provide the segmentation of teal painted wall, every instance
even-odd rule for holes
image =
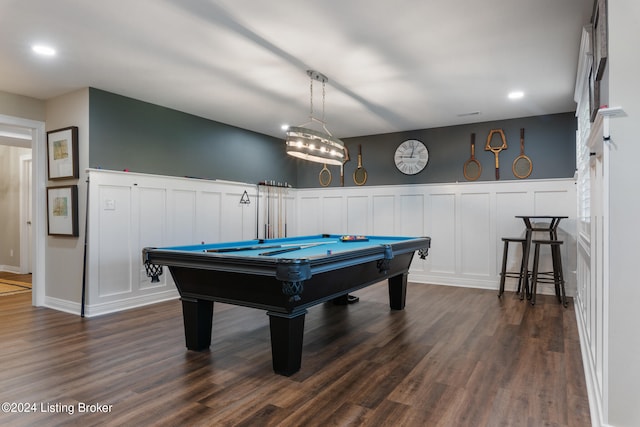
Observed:
[[[283,139],[275,138],[130,98],[92,88],[89,92],[90,126],[90,144],[89,163],[91,168],[98,168],[174,176],[184,176],[254,183],[266,180],[272,180],[296,184],[296,162],[286,155]]]
[[[499,154],[501,180],[517,180],[512,171],[512,163],[520,154],[520,128],[525,128],[525,154],[532,160],[533,168],[530,179],[566,178],[575,176],[575,133],[577,125],[574,112],[559,114],[488,122],[343,139],[350,152],[351,161],[344,165],[344,186],[354,186],[353,173],[357,166],[358,145],[362,144],[363,164],[368,174],[366,185],[413,184],[464,182],[463,165],[470,157],[470,135],[473,131],[476,135],[475,157],[482,164],[482,174],[478,181],[495,181],[495,160],[493,152],[483,150],[491,129],[503,129],[508,147]],[[428,147],[430,157],[426,169],[415,175],[405,175],[396,169],[393,158],[396,149],[405,139],[418,139]],[[297,183],[300,188],[319,187],[318,175],[323,165],[308,163],[299,165]],[[340,186],[340,167],[329,165],[333,178],[331,186]]]
[[[173,176],[184,176],[254,183],[266,180],[286,182],[297,188],[320,187],[318,176],[322,165],[291,158],[286,155],[283,139],[271,137],[152,104],[91,88],[89,92],[90,118],[90,167]],[[517,180],[512,171],[512,163],[520,153],[520,128],[525,128],[525,153],[532,159],[533,169],[530,179],[566,178],[575,176],[575,138],[576,120],[573,112],[558,114],[368,136],[344,139],[352,158],[344,167],[344,186],[355,186],[352,175],[357,165],[358,145],[362,145],[364,166],[368,173],[367,185],[387,185],[464,182],[463,164],[470,156],[470,133],[476,133],[476,157],[482,164],[482,174],[478,181],[495,181],[494,154],[483,149],[491,129],[503,129],[509,147],[500,153],[501,180]],[[393,160],[395,148],[406,139],[419,139],[429,148],[430,158],[427,167],[417,175],[404,175],[396,169]],[[340,167],[329,166],[333,177],[331,186],[340,186]]]

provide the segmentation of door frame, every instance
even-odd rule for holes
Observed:
[[[33,175],[32,154],[25,154],[20,156],[19,175],[20,173],[20,187],[19,216],[20,224],[19,228],[20,242],[20,274],[27,274],[32,272],[33,242],[33,231],[32,226],[33,208],[29,213],[30,207],[29,198],[33,191],[33,182],[32,184]],[[28,174],[27,164],[30,164],[31,179],[27,181],[27,172]],[[31,227],[31,233],[28,232]],[[31,197],[31,205],[33,198]]]
[[[0,114],[0,123],[30,129],[32,133],[32,230],[33,238],[32,305],[37,306],[43,306],[45,301],[46,253],[46,184],[46,160],[45,127],[44,122]]]

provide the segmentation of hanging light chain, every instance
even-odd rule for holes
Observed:
[[[313,118],[313,78],[310,74],[310,118]]]
[[[313,100],[313,92],[314,80],[318,81],[322,83],[322,119],[318,121],[325,122],[325,111],[326,89],[326,83],[328,79],[325,75],[313,70],[307,70],[307,74],[309,75],[310,79],[310,118],[312,119],[319,120],[314,117]]]
[[[324,124],[325,120],[325,88],[326,82],[324,79],[322,82],[322,121]]]

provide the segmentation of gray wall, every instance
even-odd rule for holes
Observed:
[[[495,181],[495,162],[493,153],[483,150],[490,130],[503,129],[509,147],[500,153],[500,180],[517,180],[512,171],[512,163],[520,153],[520,128],[525,128],[525,154],[532,160],[533,170],[530,179],[574,177],[575,168],[575,139],[576,121],[574,112],[566,113],[429,129],[343,139],[350,152],[351,161],[345,165],[345,186],[355,186],[352,176],[357,164],[358,145],[362,144],[363,164],[368,173],[367,185],[464,182],[463,165],[470,156],[470,133],[476,133],[476,157],[482,165],[482,174],[478,181]],[[406,139],[419,139],[429,148],[429,163],[423,171],[413,176],[404,175],[396,169],[393,158],[396,147]],[[297,183],[299,188],[319,187],[318,175],[323,165],[299,162]],[[333,177],[331,186],[340,186],[340,167],[329,167]]]
[[[283,140],[220,123],[152,104],[91,88],[89,92],[90,124],[90,144],[89,163],[91,168],[98,168],[174,176],[186,176],[211,179],[218,179],[252,183],[267,180],[272,180],[296,184],[296,163],[286,155]]]
[[[90,117],[90,167],[175,176],[186,176],[254,183],[266,180],[287,182],[298,188],[320,187],[318,175],[323,165],[286,157],[283,139],[272,137],[92,88],[89,91]],[[509,147],[500,153],[500,171],[502,180],[516,180],[512,172],[512,163],[520,153],[519,135],[521,126],[525,128],[525,153],[532,159],[533,171],[529,179],[573,177],[575,169],[575,138],[576,120],[573,112],[558,114],[360,137],[344,139],[352,159],[345,166],[344,186],[355,186],[352,176],[357,164],[357,152],[359,143],[363,148],[363,162],[368,174],[367,185],[442,183],[464,181],[463,164],[470,157],[469,137],[472,132],[476,133],[476,158],[481,162],[483,170],[479,181],[495,180],[494,154],[483,149],[490,129],[503,129]],[[404,175],[396,169],[393,160],[394,151],[402,141],[412,138],[423,141],[431,154],[426,169],[414,176]],[[340,167],[330,166],[333,178],[331,186],[340,186]]]
[[[45,121],[45,101],[11,93],[0,91],[0,114],[38,121]]]

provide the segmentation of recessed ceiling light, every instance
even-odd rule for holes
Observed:
[[[40,55],[47,56],[54,56],[56,53],[55,49],[51,47],[44,45],[32,45],[32,50],[36,53]]]
[[[519,99],[524,97],[524,92],[520,91],[513,91],[508,94],[508,98],[513,100],[515,99]]]
[[[290,126],[287,124],[283,124],[282,126],[281,124],[281,129],[285,131],[289,129]]]

